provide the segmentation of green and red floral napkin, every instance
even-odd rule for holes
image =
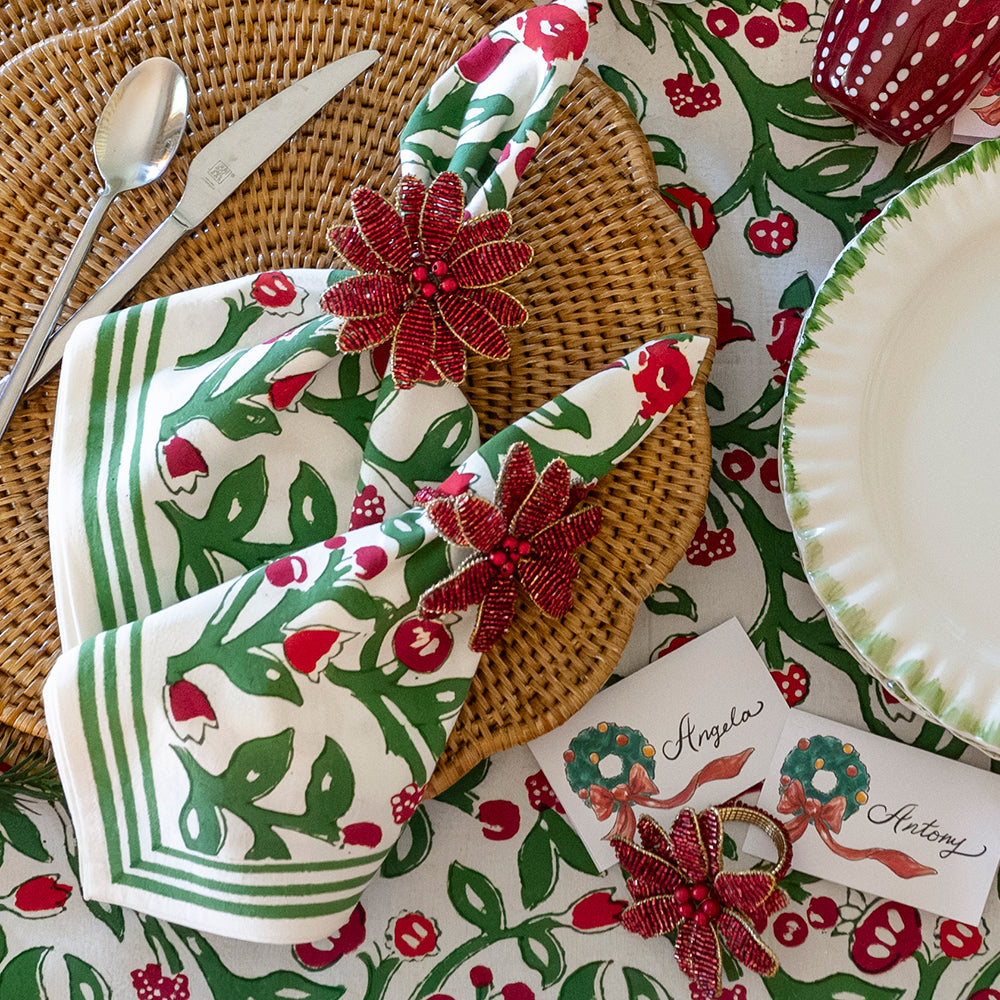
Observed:
[[[683,335],[646,345],[480,445],[476,418],[459,387],[468,350],[504,362],[508,332],[525,320],[524,309],[499,283],[527,263],[530,250],[512,238],[505,205],[584,53],[588,5],[575,1],[531,9],[500,25],[435,83],[403,132],[403,181],[394,204],[362,187],[352,194],[355,224],[332,231],[330,240],[350,270],[269,272],[147,303],[81,326],[67,353],[58,404],[50,489],[52,555],[63,649],[44,690],[47,721],[79,844],[82,882],[87,895],[217,933],[267,942],[301,942],[336,933],[413,813],[466,695],[480,655],[509,625],[518,586],[552,615],[566,612],[578,568],[572,553],[599,529],[599,511],[582,503],[587,486],[637,445],[690,389],[708,342]]]

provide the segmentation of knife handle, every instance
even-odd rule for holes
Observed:
[[[71,334],[82,321],[113,311],[120,302],[191,227],[170,214],[125,261],[64,324],[50,334],[46,341],[25,389],[29,391],[42,381],[61,360]],[[0,400],[5,395],[9,376],[4,376],[0,381]]]

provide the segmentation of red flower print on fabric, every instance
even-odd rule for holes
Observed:
[[[258,304],[266,309],[283,309],[293,304],[296,298],[297,292],[294,284],[289,277],[280,271],[270,271],[260,275],[255,279],[251,288],[251,295]]]
[[[184,740],[190,740],[200,744],[204,739],[207,728],[219,728],[216,714],[206,693],[193,682],[184,677],[166,686],[165,701],[170,723],[175,732]]]
[[[404,911],[391,921],[387,930],[387,943],[403,960],[413,960],[437,953],[439,930],[435,921],[419,911],[408,912]]]
[[[297,961],[305,968],[316,971],[330,967],[345,955],[354,951],[365,941],[366,925],[366,911],[359,902],[355,907],[346,923],[336,935],[332,935],[322,941],[301,944],[293,946],[293,953]]]
[[[648,419],[668,411],[686,395],[693,383],[693,377],[687,359],[674,343],[667,341],[660,341],[641,350],[638,360],[640,366],[633,375],[633,383],[637,392],[645,397],[638,410],[641,417]]]
[[[701,192],[686,185],[660,187],[662,197],[686,224],[700,249],[707,249],[719,228],[711,199]]]
[[[296,671],[306,676],[312,681],[319,681],[323,669],[340,649],[346,639],[351,637],[351,633],[343,633],[338,629],[325,626],[316,626],[301,629],[290,633],[283,639],[283,650],[288,664]]]
[[[713,82],[703,85],[696,84],[689,73],[681,73],[676,77],[663,80],[664,91],[670,102],[674,113],[681,117],[692,118],[703,112],[709,111],[721,105],[719,86]]]
[[[173,478],[182,478],[193,473],[203,475],[208,473],[208,467],[200,450],[188,440],[180,436],[175,436],[163,446],[163,452],[168,475]]]
[[[576,902],[570,910],[570,920],[573,927],[580,931],[587,931],[604,929],[620,922],[622,912],[628,904],[613,898],[611,892],[603,890],[590,893]]]
[[[390,802],[394,823],[401,825],[410,819],[420,803],[423,793],[423,788],[418,786],[414,783],[409,783],[391,798]]]
[[[353,530],[371,524],[381,523],[385,516],[386,508],[384,499],[373,485],[367,485],[355,498],[352,505],[349,527]]]
[[[417,177],[403,177],[394,206],[376,192],[363,187],[354,190],[351,197],[355,225],[335,228],[329,234],[331,245],[358,274],[337,283],[325,292],[320,303],[327,312],[347,319],[337,338],[340,351],[359,352],[392,341],[391,367],[394,384],[403,390],[421,381],[440,380],[459,383],[465,378],[467,349],[494,360],[507,359],[510,349],[504,330],[524,323],[528,313],[516,298],[493,286],[524,269],[533,254],[528,244],[507,239],[512,220],[506,211],[493,211],[466,221],[464,187],[456,174],[445,171],[427,188]]]
[[[563,815],[565,811],[554,792],[543,771],[539,770],[525,779],[525,785],[528,795],[530,808],[540,813],[546,809],[552,808]]]
[[[520,828],[520,811],[516,804],[508,800],[496,799],[480,803],[477,813],[477,817],[482,825],[482,834],[486,839],[496,841],[507,840],[515,836]]]
[[[58,882],[58,876],[40,875],[27,880],[19,885],[11,895],[13,909],[22,916],[41,917],[51,916],[63,910],[72,892],[72,886]]]
[[[465,79],[477,83],[485,81],[500,65],[507,53],[516,43],[513,38],[494,38],[487,36],[457,60],[457,69]]]
[[[594,537],[600,528],[602,510],[594,505],[573,511],[589,487],[573,474],[564,460],[556,458],[538,475],[529,445],[518,441],[501,461],[494,504],[469,492],[455,498],[441,497],[430,500],[425,507],[428,517],[446,541],[476,550],[452,576],[422,594],[417,613],[425,618],[454,612],[479,604],[478,618],[469,645],[475,652],[485,652],[510,628],[514,615],[518,581],[537,607],[552,617],[563,617],[573,605],[572,586],[580,567],[571,552]]]
[[[191,1000],[188,978],[183,972],[173,977],[165,976],[159,964],[149,963],[144,968],[131,971],[132,984],[136,995],[136,1000]]]
[[[752,220],[748,223],[745,232],[745,237],[752,250],[759,255],[775,257],[789,252],[795,245],[797,237],[797,221],[783,210],[778,210],[766,219],[761,218]]]
[[[588,26],[573,10],[555,5],[547,5],[530,9],[517,18],[516,24],[524,33],[524,44],[541,55],[550,67],[556,60],[578,59],[583,56],[588,40]]]
[[[443,665],[453,647],[453,640],[450,632],[441,622],[411,617],[399,624],[393,636],[393,650],[396,657],[408,669],[418,673],[433,673]]]

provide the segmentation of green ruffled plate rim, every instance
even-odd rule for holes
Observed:
[[[914,214],[933,208],[936,197],[965,177],[987,173],[1000,175],[1000,140],[984,140],[902,190],[840,253],[814,297],[796,339],[785,388],[779,443],[782,494],[806,577],[826,611],[835,635],[861,666],[914,711],[992,757],[1000,759],[1000,719],[988,723],[981,709],[946,690],[933,663],[918,658],[901,659],[894,653],[904,643],[852,596],[848,587],[835,576],[818,537],[823,525],[810,523],[810,492],[797,484],[795,461],[796,412],[807,401],[810,354],[822,349],[824,337],[835,327],[838,307],[854,295],[853,281],[873,254],[884,254],[887,234],[911,223]]]

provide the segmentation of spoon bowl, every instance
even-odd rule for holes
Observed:
[[[147,184],[160,176],[176,152],[186,127],[188,96],[186,81],[180,68],[168,58],[154,56],[132,69],[115,89],[96,126],[93,149],[98,168],[108,187],[123,191]]]
[[[153,57],[133,68],[117,85],[98,121],[93,142],[95,161],[104,185],[33,326],[23,347],[0,392],[0,437],[4,433],[49,338],[55,330],[65,302],[107,210],[117,195],[156,180],[163,172],[175,153],[187,125],[188,89],[182,70],[168,58]]]

